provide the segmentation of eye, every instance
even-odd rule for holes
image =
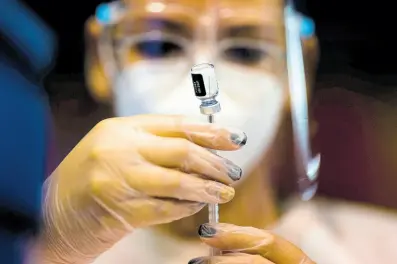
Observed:
[[[146,40],[148,41],[143,41],[139,43],[138,42],[134,48],[134,52],[138,52],[143,56],[144,56],[148,58],[158,59],[165,58],[173,56],[177,56],[184,52],[181,46],[175,43],[169,41],[163,40]]]
[[[263,50],[258,48],[251,47],[238,46],[234,47],[230,47],[224,51],[224,55],[227,59],[237,63],[246,64],[257,64],[267,57],[267,53]]]

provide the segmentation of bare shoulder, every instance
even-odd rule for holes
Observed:
[[[294,201],[291,205],[278,226],[275,231],[300,247],[306,254],[319,263],[341,264],[342,263],[359,263],[363,264],[378,263],[397,263],[397,252],[393,249],[397,243],[397,213],[393,211],[373,206],[337,200],[317,198],[309,202],[304,202]],[[331,257],[328,252],[331,250],[333,253]]]

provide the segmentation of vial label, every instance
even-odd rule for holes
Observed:
[[[192,74],[192,77],[195,94],[197,97],[201,97],[206,96],[206,92],[204,84],[203,76],[200,74]]]

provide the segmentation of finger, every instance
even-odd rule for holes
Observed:
[[[199,233],[202,240],[210,246],[223,250],[235,252],[241,252],[253,254],[259,254],[277,264],[313,264],[314,262],[309,259],[303,251],[291,243],[278,236],[264,230],[258,229],[251,227],[243,227],[227,224],[216,224],[212,225],[208,224],[200,225]]]
[[[229,254],[225,255],[212,257],[202,257],[193,259],[187,264],[274,264],[274,263],[258,255],[240,254]]]
[[[245,145],[247,140],[246,136],[243,132],[233,129],[227,129],[214,124],[210,124],[191,120],[183,116],[167,115],[141,115],[139,116],[134,116],[134,124],[140,127],[146,131],[155,135],[165,137],[175,137],[187,139],[202,147],[220,150],[236,150]],[[128,116],[122,119],[128,120]]]
[[[204,208],[205,204],[191,202],[171,200],[165,200],[147,197],[143,198],[135,198],[115,204],[110,205],[101,200],[97,200],[98,204],[108,213],[99,219],[103,227],[111,228],[121,226],[126,230],[132,231],[135,228],[141,228],[161,224],[169,223],[195,214]]]
[[[224,203],[230,201],[234,196],[234,189],[224,184],[199,178],[183,172],[171,169],[164,168],[149,163],[130,167],[119,167],[122,177],[109,177],[108,173],[99,167],[93,171],[90,177],[91,190],[94,195],[107,204],[115,206],[121,202],[129,199],[149,196],[165,198],[172,198],[180,200],[204,203]]]
[[[136,167],[126,178],[127,185],[135,190],[150,196],[166,198],[174,198],[179,200],[183,200],[204,203],[224,203],[228,202],[233,198],[235,193],[233,188],[224,184],[199,178],[189,174],[179,171],[148,164]]]
[[[180,201],[173,199],[159,199],[151,197],[141,192],[130,187],[127,183],[122,181],[117,177],[109,177],[103,170],[97,169],[92,171],[90,176],[89,191],[91,197],[102,209],[102,213],[98,217],[103,227],[123,227],[123,229],[131,230],[136,227],[141,227],[164,223],[168,223],[194,214],[201,210],[206,205],[203,203],[184,201]]]
[[[138,152],[148,161],[163,167],[174,168],[178,168],[186,172],[199,174],[223,183],[230,184],[235,181],[240,179],[243,171],[236,165],[230,161],[215,154],[185,139],[176,138],[164,140],[164,138],[158,138],[151,140],[147,140],[139,144]]]

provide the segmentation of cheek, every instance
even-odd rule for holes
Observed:
[[[271,164],[274,165],[274,168],[280,167],[281,168],[285,166],[285,161],[290,160],[293,153],[293,142],[292,123],[291,118],[289,112],[285,111],[282,116],[282,120],[279,129],[277,130],[276,137],[272,145],[270,154],[268,158]]]
[[[131,46],[130,44],[126,44],[126,45],[120,48],[116,51],[117,61],[120,67],[124,68],[133,66],[136,62],[143,61],[147,59],[139,50],[137,46]]]
[[[285,113],[281,125],[279,129],[275,140],[273,144],[267,157],[267,163],[270,171],[269,175],[271,183],[275,190],[277,190],[277,195],[279,198],[288,197],[296,190],[297,186],[296,182],[297,182],[298,177],[296,173],[295,166],[294,143],[293,139],[292,126],[291,118],[289,113]]]
[[[136,63],[136,62],[144,59],[144,57],[140,55],[140,53],[135,50],[128,50],[126,53],[126,59],[125,63],[128,65],[132,65],[132,64]]]

